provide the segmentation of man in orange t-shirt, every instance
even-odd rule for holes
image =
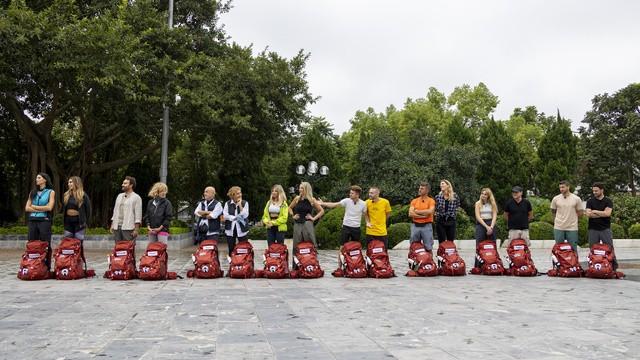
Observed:
[[[427,251],[432,251],[433,245],[433,229],[432,225],[433,221],[433,216],[435,209],[435,200],[429,196],[430,187],[427,182],[421,182],[419,188],[419,196],[411,201],[409,212],[409,215],[412,219],[410,242],[422,242]]]

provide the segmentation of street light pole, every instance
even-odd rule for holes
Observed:
[[[166,184],[167,180],[168,168],[168,149],[169,127],[169,106],[165,103],[163,106],[163,124],[162,141],[161,158],[160,177],[160,181]],[[169,5],[168,10],[169,14],[168,19],[168,26],[171,30],[173,26],[173,16],[174,0],[169,0]]]

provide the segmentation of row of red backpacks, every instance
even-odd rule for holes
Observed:
[[[585,277],[608,279],[625,277],[623,273],[615,270],[613,266],[615,255],[613,250],[609,245],[601,243],[591,246],[588,258],[588,266],[585,271],[580,264],[578,255],[567,242],[555,244],[552,250],[552,262],[553,268],[547,272],[547,276],[570,277]],[[525,240],[521,239],[513,239],[507,249],[507,255],[508,267],[502,262],[495,242],[488,240],[480,242],[476,248],[476,265],[470,270],[471,274],[482,275],[536,276],[541,274],[536,268]],[[438,267],[431,252],[424,249],[423,243],[411,243],[408,259],[410,269],[406,276],[433,276],[440,275],[461,276],[466,274],[465,263],[458,253],[455,244],[449,240],[440,244],[437,253]]]
[[[265,250],[263,256],[264,269],[254,269],[254,250],[250,242],[239,242],[229,257],[228,277],[245,278],[262,277],[274,279],[285,278],[319,278],[325,274],[319,264],[317,251],[311,242],[303,241],[294,249],[294,269],[289,270],[289,254],[286,245],[274,243]],[[54,254],[55,265],[53,272],[49,272],[46,262],[48,247],[47,242],[29,241],[21,261],[18,278],[25,280],[38,280],[52,278],[68,280],[94,276],[95,271],[87,269],[80,240],[65,238],[61,242]],[[135,241],[118,241],[108,259],[109,268],[103,277],[115,280],[127,280],[137,278],[145,280],[170,280],[178,277],[177,273],[168,271],[167,245],[160,242],[150,243],[136,268],[135,253]],[[625,275],[613,268],[614,251],[608,244],[596,244],[591,247],[586,271],[582,269],[576,253],[568,242],[555,245],[552,251],[553,268],[547,272],[548,276],[575,277],[585,276],[596,278],[621,278]],[[381,240],[371,240],[364,255],[360,242],[353,241],[345,243],[341,248],[339,268],[331,273],[336,277],[361,278],[365,277],[388,278],[395,276],[385,245]],[[526,242],[521,239],[514,239],[507,249],[509,267],[505,267],[500,257],[495,243],[489,240],[480,242],[476,249],[477,266],[471,269],[471,274],[496,275],[531,276],[539,275]],[[439,244],[436,257],[419,242],[411,244],[408,256],[409,270],[406,275],[411,277],[444,275],[459,276],[466,274],[466,265],[453,242],[446,241]],[[194,269],[187,272],[187,277],[204,278],[218,278],[224,275],[220,262],[216,240],[204,240],[192,256]]]

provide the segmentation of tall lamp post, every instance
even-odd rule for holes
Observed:
[[[163,104],[163,122],[162,143],[161,156],[160,177],[160,181],[166,184],[167,180],[168,168],[168,149],[169,127],[169,107],[167,104]],[[168,22],[168,26],[171,30],[173,26],[173,20],[174,0],[169,0],[168,13],[169,11]]]

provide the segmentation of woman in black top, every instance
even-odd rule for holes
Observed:
[[[68,190],[64,193],[63,200],[63,211],[64,237],[77,239],[83,241],[85,237],[85,231],[87,227],[88,220],[91,216],[91,204],[88,195],[84,192],[83,183],[80,177],[76,176],[72,176],[68,181]]]
[[[152,198],[148,203],[146,212],[144,217],[144,221],[147,225],[148,235],[149,242],[154,242],[159,241],[167,244],[169,236],[169,228],[173,215],[172,203],[166,198],[168,192],[168,188],[166,184],[157,181],[152,187],[148,194],[148,196]]]
[[[317,248],[314,226],[314,221],[315,221],[324,215],[324,210],[313,196],[311,185],[307,182],[302,182],[299,187],[299,194],[292,202],[289,208],[289,215],[294,219],[293,236],[293,247],[294,253],[299,242],[303,240],[311,241]],[[314,208],[316,210],[316,214],[314,217],[313,212]],[[295,262],[292,267],[295,268]]]

